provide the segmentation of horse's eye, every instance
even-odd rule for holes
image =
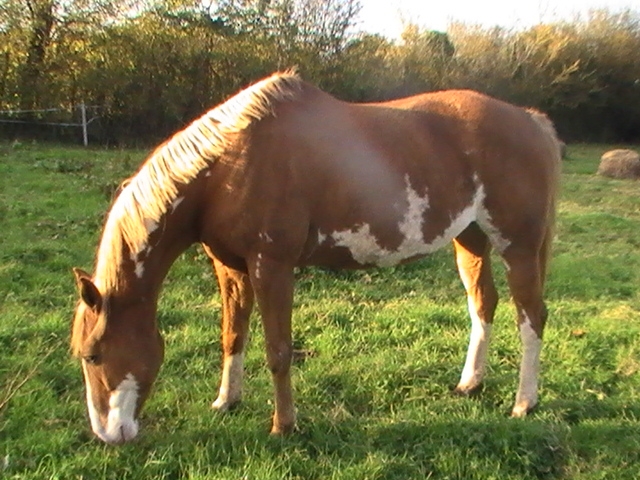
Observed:
[[[83,358],[86,363],[92,365],[96,365],[94,364],[98,363],[98,355],[94,354],[90,355],[88,355],[84,357]]]

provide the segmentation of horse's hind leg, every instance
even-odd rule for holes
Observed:
[[[455,391],[461,394],[470,394],[480,388],[485,371],[487,355],[494,315],[498,299],[492,276],[490,260],[490,245],[486,235],[480,230],[476,224],[472,224],[454,240],[454,246],[459,274],[467,292],[468,308],[472,323],[469,346],[465,364],[458,384]]]
[[[249,325],[249,320],[254,300],[253,291],[247,274],[227,267],[210,255],[212,259],[219,284],[222,303],[222,332],[223,368],[218,397],[212,404],[213,408],[224,412],[241,401],[244,363],[244,352],[247,340]]]
[[[542,296],[546,258],[546,245],[542,249],[528,248],[518,248],[511,246],[502,254],[507,266],[509,285],[518,315],[518,323],[523,349],[520,371],[519,384],[512,416],[517,417],[523,417],[536,406],[538,395],[538,379],[540,367],[540,356],[543,332],[547,317],[547,311]]]

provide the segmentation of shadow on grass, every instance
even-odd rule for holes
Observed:
[[[373,458],[382,459],[376,478],[474,478],[488,478],[489,471],[493,478],[561,478],[571,447],[570,432],[561,426],[532,421],[524,422],[506,419],[502,421],[471,421],[463,419],[458,420],[425,422],[417,421],[403,421],[383,426],[367,424],[354,419],[336,423],[322,421],[301,426],[301,431],[296,435],[279,443],[271,443],[270,447],[274,455],[282,455],[293,449],[305,448],[309,458],[317,462],[324,458],[331,458],[334,462],[348,465],[361,464]]]
[[[440,416],[394,420],[374,417],[351,417],[337,418],[316,411],[313,417],[301,416],[297,432],[285,437],[270,437],[268,433],[270,410],[258,401],[249,401],[230,414],[220,415],[201,407],[183,412],[164,413],[147,417],[140,440],[121,447],[109,447],[92,438],[86,424],[47,458],[47,466],[66,474],[92,476],[102,471],[117,472],[119,478],[236,478],[363,478],[390,479],[437,478],[464,479],[553,479],[572,478],[574,473],[607,472],[613,478],[632,478],[640,463],[640,428],[636,422],[619,421],[616,417],[639,413],[637,407],[610,407],[610,411],[585,413],[581,425],[545,421],[532,416],[524,420],[502,418],[481,420],[462,417],[444,419]],[[579,408],[571,402],[550,402],[544,409]],[[17,473],[28,464],[21,461],[13,464],[10,473]]]
[[[640,427],[636,424],[621,424],[599,423],[568,428],[560,424],[551,424],[533,420],[471,421],[462,419],[457,421],[431,422],[426,423],[406,421],[384,426],[371,427],[356,421],[348,421],[338,425],[317,423],[301,433],[302,440],[293,439],[283,446],[275,448],[274,454],[286,453],[289,448],[306,448],[312,458],[328,457],[345,464],[356,464],[364,462],[372,456],[384,459],[384,464],[376,478],[457,478],[461,479],[500,478],[526,478],[545,479],[566,478],[573,471],[590,471],[590,463],[597,456],[599,471],[609,471],[617,478],[633,478],[640,455]]]
[[[627,420],[636,421],[640,418],[640,404],[634,403],[628,403],[620,404],[619,401],[608,399],[599,400],[594,398],[592,401],[564,399],[560,400],[553,400],[544,404],[544,409],[552,411],[565,422],[570,425],[579,425],[583,423],[606,421],[612,420],[621,421]]]

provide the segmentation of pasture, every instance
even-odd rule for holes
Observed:
[[[4,143],[0,145],[0,478],[227,479],[632,479],[640,477],[640,193],[638,182],[603,179],[593,174],[606,145],[572,145],[564,162],[557,230],[546,295],[550,314],[543,344],[540,407],[524,421],[507,418],[517,383],[520,343],[500,261],[493,262],[500,296],[484,391],[475,398],[452,397],[450,390],[459,377],[468,344],[469,322],[463,288],[455,270],[451,247],[411,265],[383,270],[336,272],[308,269],[299,270],[294,313],[294,342],[302,354],[292,370],[298,410],[298,431],[285,438],[268,436],[272,406],[271,380],[265,364],[262,333],[256,314],[252,319],[252,335],[246,358],[245,398],[239,408],[223,416],[208,408],[217,394],[220,366],[220,307],[213,274],[201,249],[193,247],[180,257],[167,278],[159,307],[159,320],[166,343],[166,357],[155,389],[142,414],[140,439],[121,447],[109,447],[93,437],[89,426],[79,363],[68,355],[69,326],[76,295],[71,267],[91,268],[103,220],[116,184],[134,171],[147,152]]]

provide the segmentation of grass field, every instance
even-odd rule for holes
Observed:
[[[334,273],[311,269],[300,270],[294,315],[295,344],[316,354],[294,367],[294,382],[299,413],[299,431],[285,438],[269,438],[272,389],[264,359],[262,333],[255,315],[247,362],[245,397],[239,408],[225,416],[208,409],[216,395],[220,368],[219,325],[220,307],[211,270],[199,248],[189,249],[174,266],[167,279],[160,304],[160,323],[167,345],[166,358],[153,395],[142,414],[140,439],[122,447],[108,447],[93,437],[87,417],[80,368],[68,351],[69,324],[76,295],[70,267],[91,268],[100,230],[114,185],[134,171],[145,152],[0,143],[0,478],[59,479],[501,479],[638,479],[640,470],[640,183],[610,180],[594,176],[604,145],[573,145],[565,162],[555,250],[547,289],[550,314],[542,357],[541,406],[524,421],[507,418],[517,385],[520,345],[500,263],[495,262],[501,298],[484,391],[475,399],[456,398],[448,392],[459,376],[466,352],[469,324],[464,295],[449,248],[408,267],[362,272]]]

